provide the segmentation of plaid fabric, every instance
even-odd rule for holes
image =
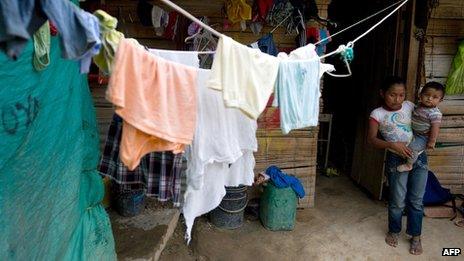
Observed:
[[[114,114],[113,119],[109,128],[104,150],[99,166],[99,171],[101,175],[109,177],[113,180],[114,188],[119,191],[127,191],[145,189],[147,196],[158,198],[159,201],[164,202],[172,200],[174,206],[179,207],[181,202],[181,176],[186,167],[182,154],[174,154],[171,152],[153,152],[146,155],[142,158],[139,166],[133,171],[128,170],[119,158],[119,148],[122,132],[122,120],[118,115]]]

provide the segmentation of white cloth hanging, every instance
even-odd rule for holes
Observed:
[[[219,40],[214,61],[211,69],[212,74],[207,86],[214,89],[222,91],[226,106],[239,109],[252,119],[257,119],[266,106],[270,96],[272,94],[279,64],[278,60],[276,57],[263,53],[258,49],[254,49],[246,46],[235,41],[231,38],[223,35]]]
[[[206,81],[212,73],[208,70],[200,70],[198,74],[198,101],[197,126],[193,142],[186,154],[188,162],[187,173],[187,188],[184,198],[183,214],[187,225],[186,237],[189,242],[191,235],[191,231],[195,218],[212,210],[218,206],[225,194],[225,186],[252,185],[254,176],[253,170],[255,164],[253,152],[257,150],[257,142],[256,135],[257,123],[244,115],[240,110],[232,108],[226,108],[222,98],[222,93],[206,87]]]
[[[183,51],[177,51],[158,49],[149,49],[150,53],[154,54],[167,60],[185,65],[190,66],[197,68],[199,68],[199,61],[198,54],[197,52]]]

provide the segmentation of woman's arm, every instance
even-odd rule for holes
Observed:
[[[407,147],[405,143],[401,142],[388,142],[381,139],[377,138],[379,123],[372,119],[369,120],[368,139],[368,143],[379,149],[389,149],[394,151],[398,154],[403,156],[404,157],[411,157],[412,155],[412,150]]]

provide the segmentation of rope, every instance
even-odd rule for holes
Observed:
[[[271,34],[281,25],[293,14],[291,13],[286,17],[273,28],[270,32]]]
[[[364,33],[362,34],[352,41],[353,44],[363,37],[369,33],[377,27],[392,15],[409,1],[410,0],[404,0],[404,2],[402,3],[386,16],[377,23],[372,27]]]
[[[332,38],[337,35],[358,25],[376,16],[381,13],[382,13],[400,3],[404,1],[405,0],[401,0],[369,16],[337,32],[315,43],[314,45],[317,45],[327,40]]]
[[[215,30],[198,19],[188,12],[172,2],[168,0],[159,0],[185,16],[205,29],[209,31],[216,36],[220,38],[222,34]]]

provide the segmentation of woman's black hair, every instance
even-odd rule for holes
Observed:
[[[406,84],[403,78],[396,76],[388,76],[384,81],[381,87],[381,89],[384,93],[388,91],[393,85],[397,84],[401,84],[405,86],[406,89]]]

